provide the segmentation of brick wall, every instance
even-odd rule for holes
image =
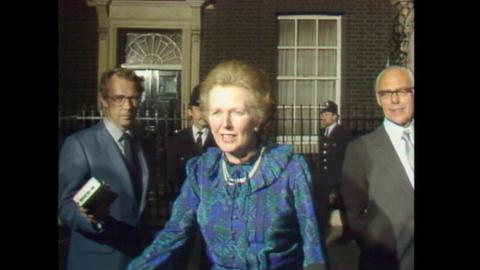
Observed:
[[[343,70],[342,93],[343,113],[354,108],[367,109],[370,115],[381,115],[381,111],[376,104],[373,89],[374,80],[379,71],[385,66],[389,50],[389,40],[393,25],[393,14],[394,10],[389,0],[331,0],[327,1],[301,0],[292,1],[288,0],[266,0],[262,1],[254,0],[216,0],[215,9],[204,11],[202,25],[203,29],[201,55],[201,78],[205,77],[209,69],[222,60],[238,58],[251,62],[264,69],[270,76],[271,81],[275,86],[277,51],[277,15],[300,14],[343,14],[342,37]]]
[[[343,54],[344,58],[343,67],[343,97],[344,107],[359,108],[367,108],[371,110],[371,114],[378,115],[382,115],[382,111],[377,104],[373,90],[374,81],[379,72],[385,67],[389,53],[390,39],[393,28],[394,9],[389,0],[356,0],[351,2],[345,16],[343,38],[344,43]]]
[[[389,50],[389,40],[393,25],[393,7],[388,0],[226,0],[216,0],[214,10],[204,10],[202,21],[202,38],[200,75],[203,79],[210,68],[222,60],[240,58],[253,63],[266,70],[275,86],[277,51],[277,23],[276,16],[282,14],[343,14],[342,73],[342,113],[355,108],[370,111],[369,115],[381,115],[381,111],[376,104],[373,93],[374,76],[385,66]],[[59,104],[65,108],[74,109],[83,103],[95,105],[96,96],[97,42],[97,20],[95,8],[86,6],[86,1],[76,0],[59,0]]]
[[[58,13],[59,19],[59,58],[58,85],[59,107],[71,110],[75,110],[82,104],[96,104],[97,75],[97,50],[98,46],[97,39],[97,17],[95,7],[88,7],[85,0],[59,0],[59,9]]]

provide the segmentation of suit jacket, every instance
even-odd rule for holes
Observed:
[[[347,145],[351,139],[351,132],[344,126],[337,124],[331,131],[328,137],[321,135],[319,143],[319,152],[320,178],[316,181],[319,186],[330,187],[339,185],[341,180],[341,171]],[[325,129],[322,129],[320,133],[324,135]]]
[[[62,220],[71,230],[71,234],[68,263],[68,270],[110,269],[125,269],[132,257],[137,255],[140,250],[141,234],[140,230],[142,213],[145,207],[149,175],[148,168],[145,157],[138,141],[133,141],[141,170],[142,188],[142,197],[139,204],[136,200],[129,172],[120,150],[113,138],[106,129],[105,124],[101,120],[98,124],[69,136],[65,141],[60,154],[59,167],[59,215]],[[74,195],[92,176],[107,183],[118,196],[110,207],[110,215],[106,220],[103,232],[96,230],[88,220],[80,213],[79,208],[72,199]]]
[[[374,131],[351,142],[347,148],[342,174],[342,185],[341,190],[350,226],[360,245],[361,252],[359,269],[379,269],[386,270],[393,269],[410,270],[414,269],[414,190],[410,183],[407,175],[383,125]]]
[[[211,131],[209,131],[202,149],[198,149],[193,134],[192,127],[190,127],[182,130],[173,136],[172,140],[168,143],[167,150],[167,178],[173,188],[174,194],[174,199],[178,193],[180,188],[186,177],[185,165],[189,159],[202,153],[209,147],[217,147],[212,134]]]

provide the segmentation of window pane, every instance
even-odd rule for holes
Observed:
[[[277,129],[278,133],[276,134],[292,135],[293,134],[293,130],[295,119],[293,115],[293,111],[292,106],[291,104],[285,104],[279,107],[277,111]]]
[[[127,64],[154,64],[158,65],[165,64],[182,64],[182,45],[181,41],[182,37],[180,31],[168,31],[163,33],[126,33],[127,44],[125,50],[125,59]]]
[[[296,111],[296,125],[295,129],[298,134],[311,135],[314,129],[314,124],[313,126],[311,122],[312,118],[312,111],[313,109],[309,106],[317,104],[316,99],[317,95],[317,91],[315,89],[315,80],[303,80],[301,81],[297,81],[296,102],[297,105],[303,107],[298,107]]]
[[[299,20],[298,23],[298,45],[301,46],[315,46],[316,30],[315,24],[315,20]]]
[[[315,74],[315,50],[298,50],[298,61],[297,70],[298,68],[297,76],[314,76]]]
[[[279,81],[278,96],[279,104],[293,104],[295,91],[294,90],[294,82],[292,81]]]
[[[296,102],[296,104],[301,105],[299,104],[306,105],[313,105],[317,104],[316,99],[315,81],[313,80],[304,80],[300,81],[297,81]]]
[[[335,80],[321,80],[317,82],[318,92],[318,104],[320,104],[328,100],[330,100],[335,101],[336,97],[335,93]]]
[[[337,23],[335,20],[320,20],[319,22],[318,20],[319,26],[318,45],[321,46],[336,46],[337,44],[337,31],[336,27]]]
[[[318,76],[336,76],[336,50],[332,49],[327,49],[329,50],[319,50],[318,53]]]
[[[294,70],[295,65],[294,64],[294,50],[290,50],[282,49],[283,50],[279,50],[278,71],[278,75],[281,76],[293,76],[295,75]]]
[[[291,108],[295,101],[294,81],[279,81],[279,88],[278,86],[279,91],[278,96],[279,104],[286,105],[285,107],[280,106],[277,111],[277,119],[278,117],[277,126],[278,135],[279,134],[291,135],[293,127],[293,111]],[[287,106],[290,108],[285,108]]]
[[[306,105],[303,105],[303,108],[298,110],[299,114],[296,119],[300,119],[302,120],[296,122],[298,126],[299,134],[308,135],[316,135],[317,125],[318,124],[320,120],[318,118],[318,111],[315,107]]]
[[[295,37],[294,28],[295,23],[294,20],[281,20],[279,23],[279,46],[294,46]]]

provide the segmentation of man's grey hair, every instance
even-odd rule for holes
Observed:
[[[389,71],[397,69],[397,70],[401,70],[405,71],[408,75],[410,79],[412,84],[411,86],[414,86],[414,75],[412,70],[408,68],[402,66],[392,65],[394,66],[390,66],[381,71],[379,75],[377,76],[374,87],[375,92],[379,90],[380,85],[380,81],[384,74]]]

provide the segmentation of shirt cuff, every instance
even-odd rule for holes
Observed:
[[[100,233],[104,231],[105,230],[105,226],[103,221],[101,222],[92,222],[92,225],[94,229],[97,233]]]

